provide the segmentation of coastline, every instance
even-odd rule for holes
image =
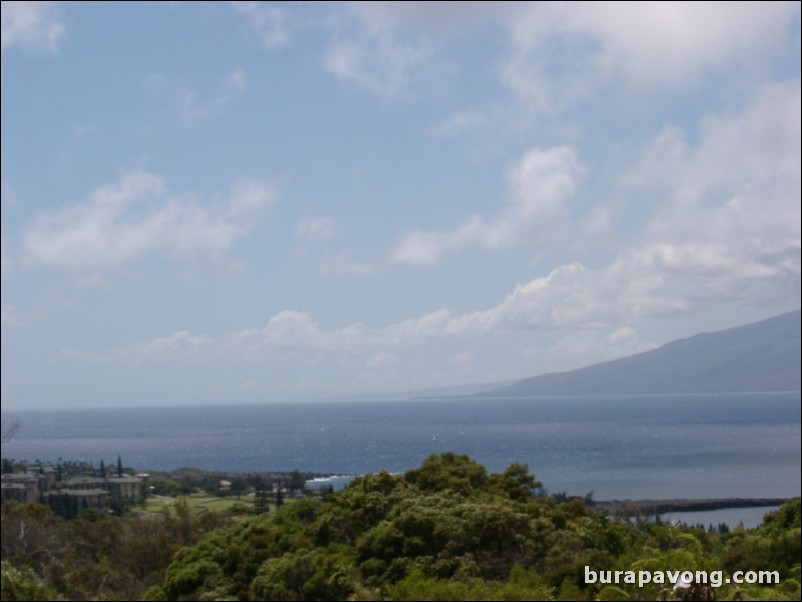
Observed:
[[[592,508],[600,510],[607,510],[612,514],[634,516],[647,516],[669,514],[679,512],[695,512],[719,510],[737,508],[753,508],[779,506],[787,501],[801,498],[797,497],[786,498],[715,498],[709,499],[623,500],[593,501]]]

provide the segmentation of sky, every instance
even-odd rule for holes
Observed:
[[[72,3],[2,2],[2,405],[4,412],[32,409],[295,402],[517,379],[627,356],[693,334],[741,325],[800,307],[800,3],[493,2],[273,3],[251,2]]]

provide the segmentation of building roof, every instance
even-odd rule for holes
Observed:
[[[98,489],[62,489],[55,491],[49,493],[49,495],[57,495],[64,494],[72,496],[96,496],[100,495],[104,496],[109,494],[107,490],[96,488]]]
[[[13,481],[22,482],[35,481],[39,479],[39,475],[32,473],[7,473],[2,475],[2,481]]]
[[[3,489],[12,489],[27,490],[27,488],[24,484],[18,483],[7,483],[3,482],[0,486]]]

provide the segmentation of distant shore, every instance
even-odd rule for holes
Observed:
[[[681,512],[708,511],[735,508],[747,508],[780,506],[787,501],[801,498],[723,498],[707,499],[627,500],[593,501],[593,508],[601,510],[607,510],[612,514],[635,516],[639,515],[644,516],[658,515]]]
[[[589,505],[596,510],[606,510],[613,515],[636,516],[649,516],[669,514],[680,512],[697,512],[744,508],[777,507],[788,501],[801,498],[797,497],[765,498],[731,498],[708,498],[700,499],[678,498],[673,499],[605,500],[593,500]],[[290,479],[291,473],[279,471],[264,472],[246,471],[209,471],[200,469],[185,468],[167,472],[172,479],[189,473],[233,479],[239,477],[259,477],[278,481]],[[345,485],[353,479],[363,475],[338,473],[307,473],[302,473],[308,485],[312,482],[322,483],[331,480],[344,480],[337,489]]]

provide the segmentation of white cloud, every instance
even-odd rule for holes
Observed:
[[[569,369],[611,360],[650,350],[656,346],[641,343],[635,330],[630,327],[622,327],[611,332],[607,329],[575,331],[561,338],[555,343],[546,347],[530,347],[525,353],[529,364],[537,366],[540,373],[555,370],[561,370],[570,367]]]
[[[145,87],[155,98],[164,103],[172,110],[174,110],[183,124],[189,126],[205,120],[215,115],[221,114],[229,103],[247,87],[247,78],[245,73],[242,69],[234,71],[226,76],[217,84],[216,88],[204,98],[192,87],[159,74],[149,75],[145,80]]]
[[[705,2],[610,4],[586,2],[578,13],[571,11],[569,29],[595,37],[601,47],[596,59],[598,69],[604,74],[619,74],[632,85],[657,88],[674,87],[692,80],[708,69],[720,68],[730,61],[748,58],[778,48],[789,35],[788,22],[799,8],[796,2],[744,2],[732,4]]]
[[[385,95],[392,95],[400,91],[407,83],[410,71],[427,57],[426,51],[422,49],[396,44],[381,36],[371,37],[365,40],[355,41],[342,40],[333,43],[327,51],[323,61],[325,69],[342,79],[350,80],[374,93]]]
[[[193,336],[187,331],[183,330],[167,337],[157,338],[136,347],[139,355],[153,359],[171,359],[177,357],[186,359],[203,357],[204,353],[213,342],[209,336]]]
[[[793,35],[791,23],[800,10],[797,2],[744,2],[733,4],[710,2],[635,2],[425,3],[387,2],[379,3],[349,3],[331,22],[337,23],[337,32],[322,61],[328,71],[378,94],[391,95],[413,88],[420,89],[422,76],[438,82],[452,74],[444,48],[449,41],[486,27],[501,28],[509,46],[508,56],[500,68],[500,79],[513,91],[527,114],[557,114],[598,93],[602,87],[640,92],[675,90],[692,85],[707,74],[735,67],[744,74],[752,67],[758,72],[763,58],[775,56]],[[487,117],[474,109],[456,114],[431,128],[436,135],[447,135],[488,122]]]
[[[607,307],[600,306],[606,300],[610,301],[610,292],[617,284],[604,282],[610,274],[593,272],[577,263],[556,269],[547,276],[519,286],[497,306],[467,314],[455,315],[445,308],[383,328],[369,329],[359,322],[338,330],[324,330],[306,313],[290,310],[283,311],[272,317],[264,327],[245,329],[212,341],[204,335],[192,335],[183,331],[135,347],[133,352],[151,357],[170,351],[181,357],[193,356],[202,342],[208,357],[233,360],[258,359],[280,353],[285,356],[299,351],[353,352],[369,349],[379,350],[369,361],[375,368],[380,362],[389,365],[390,355],[389,348],[413,346],[426,341],[455,337],[471,337],[521,330],[551,330],[563,328],[597,328],[603,325],[626,323],[631,317],[632,306],[625,303],[614,303]]]
[[[163,362],[173,358],[195,361],[255,361],[322,356],[363,358],[355,381],[365,386],[398,380],[400,349],[415,349],[427,342],[459,339],[462,355],[453,356],[453,344],[442,364],[453,371],[478,362],[465,349],[472,340],[502,340],[508,333],[563,331],[564,335],[547,351],[531,351],[539,366],[573,365],[576,357],[590,363],[645,350],[632,325],[664,317],[748,308],[785,309],[800,305],[800,137],[800,83],[796,81],[762,86],[740,111],[703,119],[697,136],[672,126],[657,135],[621,183],[622,202],[650,202],[656,209],[642,232],[606,264],[590,267],[574,260],[517,286],[496,305],[458,315],[444,308],[408,320],[373,328],[358,322],[341,328],[324,328],[309,314],[288,309],[273,316],[265,325],[215,337],[183,331],[132,347],[127,354]],[[584,170],[570,146],[528,151],[507,173],[508,203],[490,218],[475,216],[453,231],[421,232],[406,258],[432,259],[469,244],[487,247],[531,239],[544,224],[557,224]],[[133,174],[115,185],[98,190],[88,202],[36,224],[44,240],[56,248],[41,256],[84,265],[76,249],[90,248],[90,257],[110,257],[119,262],[166,244],[151,224],[166,204],[161,180],[150,174]],[[242,185],[234,196],[239,200],[214,213],[227,226],[262,203],[259,185]],[[123,210],[148,193],[162,200],[155,211],[142,213],[135,223]],[[304,228],[312,238],[326,234],[327,222],[310,220]],[[586,219],[606,229],[615,217],[607,213]],[[205,216],[213,215],[187,200],[179,201],[177,213],[185,212],[185,202]],[[96,232],[114,232],[109,242]],[[131,236],[124,225],[142,236]],[[139,245],[125,242],[145,238]]]
[[[800,86],[798,81],[763,86],[739,114],[705,119],[697,147],[688,146],[681,131],[671,128],[657,137],[635,170],[624,179],[633,195],[656,194],[659,208],[641,235],[610,264],[594,270],[575,262],[554,269],[550,274],[519,286],[497,307],[456,317],[444,310],[404,325],[405,331],[423,331],[441,336],[521,329],[593,328],[668,315],[745,306],[786,307],[800,303],[800,136]],[[560,200],[570,196],[574,181],[564,169],[541,169],[539,158],[531,169],[525,159],[510,174],[512,196],[522,201],[509,212],[525,223],[529,214],[548,216],[560,207]],[[466,226],[453,232],[424,232],[405,239],[397,249],[407,261],[431,260],[465,240],[464,232],[493,232],[486,224],[505,224],[505,219],[486,222],[476,217],[472,231]],[[556,203],[527,203],[530,191],[533,199],[557,199]],[[562,161],[545,161],[545,165],[562,165]],[[545,171],[555,177],[534,177]]]
[[[640,238],[608,265],[594,270],[577,262],[558,267],[548,274],[519,286],[494,308],[456,316],[445,309],[371,333],[376,341],[400,346],[432,338],[475,335],[515,330],[588,329],[627,325],[633,321],[692,312],[702,312],[742,307],[789,307],[800,303],[800,135],[800,83],[764,85],[739,113],[704,120],[700,139],[695,148],[676,141],[684,138],[677,129],[660,135],[644,154],[642,161],[627,178],[636,195],[645,190],[659,196],[660,207]],[[562,147],[559,153],[538,151],[528,154],[509,174],[512,202],[506,213],[489,221],[477,217],[455,232],[424,232],[406,240],[407,259],[431,259],[465,241],[489,245],[489,234],[498,231],[514,232],[513,222],[527,223],[531,216],[551,216],[572,193],[579,164],[570,149]]]
[[[413,40],[403,40],[397,27],[402,23],[385,7],[371,3],[349,3],[341,21],[346,32],[338,34],[330,44],[322,60],[326,70],[340,78],[357,84],[374,93],[382,95],[393,95],[407,88],[409,83],[431,67],[434,53],[428,42],[420,36]]]
[[[199,257],[219,262],[233,242],[247,234],[254,216],[272,201],[274,193],[270,186],[253,180],[243,179],[234,184],[227,198],[209,207],[201,206],[191,195],[173,196],[167,195],[162,178],[152,173],[140,171],[124,175],[117,183],[98,188],[87,201],[59,210],[41,212],[24,234],[23,245],[26,262],[35,265],[42,265],[81,272],[98,272],[128,264],[148,253],[159,250],[183,257]]]
[[[644,244],[631,254],[631,263],[673,274],[682,273],[695,276],[694,285],[703,275],[711,286],[727,291],[737,283],[755,285],[777,279],[772,288],[785,290],[798,283],[800,267],[800,164],[802,160],[800,114],[802,110],[799,80],[792,82],[764,86],[739,114],[706,119],[703,125],[701,142],[694,148],[689,146],[679,130],[671,127],[657,137],[638,166],[624,180],[638,193],[656,195],[662,202],[656,215],[643,234]]]
[[[157,348],[170,348],[175,341],[175,353],[185,353],[186,342],[199,341],[212,358],[238,361],[279,355],[284,358],[305,351],[340,354],[373,350],[377,355],[439,339],[493,337],[512,332],[564,330],[569,333],[552,350],[566,357],[579,353],[590,359],[622,355],[644,349],[632,327],[637,322],[675,316],[751,308],[786,309],[800,305],[800,197],[801,167],[800,82],[764,85],[739,112],[703,119],[696,143],[690,144],[684,131],[672,127],[657,135],[622,182],[622,192],[632,203],[653,199],[657,209],[642,232],[609,263],[592,268],[576,260],[517,286],[496,305],[459,315],[443,308],[412,319],[372,329],[358,322],[340,329],[323,329],[310,315],[297,311],[278,312],[262,327],[246,329],[213,340],[183,332],[157,341]],[[431,246],[409,247],[409,258],[433,258],[466,244],[486,246],[527,239],[545,223],[553,224],[572,195],[583,169],[571,147],[532,150],[507,172],[509,203],[492,218],[473,217],[455,231],[422,232],[418,240]],[[155,182],[133,180],[96,195],[123,206],[133,190],[155,188]]]
[[[308,314],[292,310],[285,310],[272,317],[264,327],[246,329],[224,337],[218,344],[219,352],[225,357],[237,357],[241,358],[258,357],[278,351],[290,352],[302,349],[311,349],[324,350],[332,348],[332,340],[336,333],[327,333],[321,330]]]
[[[548,149],[535,148],[527,152],[519,162],[507,172],[508,202],[500,212],[488,219],[478,215],[469,216],[457,229],[445,231],[417,230],[404,235],[390,254],[394,262],[415,264],[432,264],[445,254],[470,246],[478,246],[490,249],[527,242],[542,244],[552,238],[565,215],[565,205],[574,194],[576,185],[586,171],[573,148],[565,145]]]
[[[19,46],[27,50],[43,50],[54,53],[58,51],[58,43],[65,33],[65,29],[58,17],[57,2],[29,2],[3,1],[1,10],[2,32],[2,52],[15,46]]]
[[[573,2],[569,3],[527,3],[508,20],[510,31],[510,57],[502,70],[502,79],[533,113],[555,113],[581,99],[598,92],[600,84],[621,84],[633,91],[670,90],[690,85],[708,72],[727,68],[736,64],[742,69],[761,57],[777,52],[791,36],[790,23],[799,10],[797,2],[747,2],[735,3],[700,2],[628,3],[598,2]]]
[[[613,85],[639,91],[678,89],[693,84],[705,74],[737,65],[742,70],[777,52],[792,35],[790,23],[799,10],[797,2],[744,2],[733,4],[710,2],[648,2],[426,3],[386,2],[382,3],[350,3],[331,21],[338,24],[338,31],[324,57],[324,68],[343,79],[349,80],[377,94],[393,95],[419,81],[421,74],[435,70],[441,79],[447,59],[443,48],[446,42],[479,28],[500,27],[509,41],[509,55],[501,70],[501,78],[532,113],[555,114],[598,91],[600,85]],[[432,128],[437,134],[449,134],[474,123],[478,114],[463,113]]]
[[[769,84],[760,87],[741,112],[729,115],[720,115],[703,120],[701,128],[702,140],[695,149],[687,144],[685,133],[677,127],[667,127],[650,145],[634,170],[625,176],[624,183],[635,189],[672,191],[672,201],[688,204],[700,200],[703,194],[729,192],[752,183],[768,187],[777,177],[782,185],[796,184],[799,172],[800,92],[800,80]],[[683,186],[677,185],[679,179]]]
[[[676,246],[640,249],[624,256],[605,268],[594,270],[577,263],[560,266],[547,275],[518,286],[499,304],[480,311],[459,315],[443,309],[379,329],[369,329],[358,322],[339,330],[324,330],[306,313],[285,310],[272,318],[264,328],[247,329],[214,341],[215,357],[223,359],[258,359],[278,353],[286,354],[305,350],[347,352],[369,349],[380,349],[370,361],[375,363],[389,356],[388,348],[414,346],[427,341],[456,337],[467,338],[523,331],[580,330],[587,334],[566,337],[553,351],[567,357],[580,351],[587,357],[601,360],[646,350],[628,324],[640,320],[765,303],[769,306],[788,301],[793,293],[799,298],[799,267],[773,268],[755,263],[745,266],[723,257],[714,250],[705,255],[705,249]],[[606,341],[600,341],[593,331],[615,328]],[[202,339],[183,332],[162,340]],[[764,286],[767,292],[762,298],[754,296],[753,285]],[[777,281],[789,276],[790,280],[784,284]],[[459,359],[469,361],[471,357],[463,354]]]
[[[277,6],[253,1],[243,1],[241,2],[231,2],[232,6],[239,12],[245,15],[256,32],[263,46],[269,50],[288,45],[290,41],[285,22],[286,18],[283,10]]]

